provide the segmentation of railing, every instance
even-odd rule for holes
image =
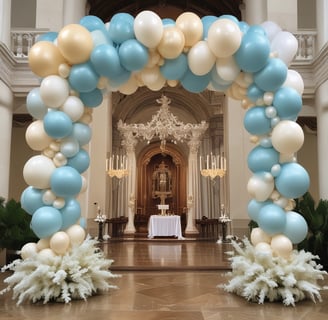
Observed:
[[[32,29],[28,30],[14,29],[11,32],[11,50],[16,57],[23,58],[27,58],[30,49],[37,40],[40,35],[45,33],[50,30],[44,29]],[[298,42],[298,50],[294,62],[310,62],[314,58],[315,54],[316,31],[310,30],[304,30],[293,33]]]
[[[11,50],[17,58],[27,58],[28,56],[29,51],[31,48],[36,42],[38,37],[43,34],[49,31],[48,29],[30,29],[26,30],[16,29],[12,29],[11,32]]]

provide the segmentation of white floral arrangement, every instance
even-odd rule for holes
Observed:
[[[285,306],[295,306],[296,302],[309,298],[314,302],[318,301],[322,301],[320,293],[321,290],[328,290],[327,286],[322,287],[317,282],[323,280],[327,272],[322,270],[322,266],[315,261],[318,257],[309,252],[294,250],[290,259],[287,259],[267,253],[256,251],[254,247],[246,237],[240,244],[232,240],[232,244],[235,251],[227,252],[230,256],[232,271],[226,274],[232,279],[227,283],[219,286],[228,292],[234,293],[250,301],[262,304],[266,301],[282,301]]]
[[[109,268],[114,260],[106,259],[104,254],[97,246],[97,241],[88,237],[82,244],[73,248],[63,255],[45,255],[37,254],[24,260],[18,259],[3,267],[1,271],[3,272],[7,270],[13,271],[13,273],[3,281],[9,285],[0,292],[1,295],[13,289],[13,299],[17,299],[17,306],[26,300],[30,300],[34,303],[43,300],[44,304],[52,301],[68,303],[74,299],[84,299],[101,291],[107,291],[110,289],[117,289],[117,287],[108,283],[110,278],[120,277],[120,275],[114,275],[110,272]]]

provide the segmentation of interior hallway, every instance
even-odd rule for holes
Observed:
[[[323,302],[315,304],[311,301],[304,301],[293,307],[284,307],[282,303],[267,303],[263,305],[248,302],[243,298],[225,292],[217,286],[228,281],[226,275],[228,264],[227,258],[224,252],[230,249],[230,245],[218,244],[214,241],[206,241],[148,240],[135,241],[112,241],[100,244],[103,249],[114,262],[112,266],[113,273],[122,276],[112,279],[111,283],[117,285],[120,289],[113,290],[91,297],[86,301],[74,301],[70,304],[50,303],[46,305],[25,303],[17,307],[11,296],[11,291],[0,298],[0,320],[22,319],[41,320],[74,319],[85,320],[89,319],[128,320],[220,320],[233,319],[252,320],[305,319],[318,320],[326,319],[328,315],[328,291],[322,291]],[[3,287],[3,280],[8,274],[1,274],[1,290]],[[328,284],[327,277],[324,283]]]

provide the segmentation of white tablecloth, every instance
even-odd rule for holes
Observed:
[[[156,236],[175,236],[179,238],[177,239],[184,239],[182,236],[181,225],[180,216],[176,215],[170,216],[152,215],[150,218],[148,228],[148,238],[152,238]]]

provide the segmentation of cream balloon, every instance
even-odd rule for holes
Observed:
[[[223,58],[231,56],[239,49],[241,43],[242,37],[242,33],[236,23],[229,19],[222,18],[214,22],[210,27],[208,33],[208,43],[210,48],[215,55],[219,58]]]
[[[51,265],[52,261],[53,263],[56,256],[56,255],[52,249],[48,248],[44,248],[38,252],[37,259],[42,263],[47,265]]]
[[[272,255],[272,249],[270,245],[271,244],[269,244],[265,242],[260,242],[256,244],[255,249],[255,250],[257,253],[268,254]]]
[[[30,148],[37,151],[40,151],[46,148],[50,145],[53,140],[52,138],[48,136],[44,129],[43,120],[36,120],[31,123],[28,127],[25,134],[26,141]]]
[[[158,52],[166,59],[174,59],[178,57],[182,52],[185,44],[185,40],[183,32],[177,27],[175,26],[167,26],[169,27],[164,28],[163,35],[161,40],[157,47]]]
[[[273,128],[272,133],[271,141],[274,148],[281,153],[286,154],[290,154],[295,152],[299,150],[302,146],[304,142],[304,133],[302,129],[299,124],[293,121],[289,120],[282,120]]]
[[[291,254],[293,249],[293,245],[291,241],[285,235],[279,234],[272,237],[271,244],[272,251],[273,251],[275,255],[288,259],[289,258]]]
[[[53,207],[57,209],[61,209],[65,206],[66,202],[64,198],[56,198],[56,199],[53,203]]]
[[[63,63],[59,65],[58,70],[58,74],[63,78],[67,78],[69,76],[71,68],[67,63]]]
[[[160,90],[165,86],[166,80],[160,73],[159,75],[155,82],[148,84],[147,86],[150,90],[154,91],[158,91]]]
[[[50,188],[50,179],[53,172],[56,168],[52,160],[45,156],[41,155],[37,155],[30,158],[25,164],[23,171],[23,175],[25,182],[29,185],[39,189],[46,189]]]
[[[42,196],[42,200],[45,205],[52,205],[55,200],[56,200],[56,196],[52,191],[51,189],[47,189],[49,190],[45,190]]]
[[[43,238],[39,240],[36,245],[37,246],[37,250],[40,251],[44,249],[49,248],[50,244],[50,241],[49,243],[50,239],[48,238]]]
[[[155,48],[160,42],[162,38],[164,28],[162,22],[161,18],[154,12],[147,10],[141,12],[134,18],[134,28],[136,39],[144,45],[149,48]]]
[[[265,176],[257,174],[254,174],[249,180],[247,186],[247,190],[250,195],[258,201],[263,201],[267,200],[270,196],[274,189],[274,180],[271,174],[267,173]]]
[[[268,245],[271,241],[271,237],[262,230],[262,229],[258,227],[252,229],[250,238],[252,243],[254,247],[255,246],[259,243],[268,243]]]
[[[70,245],[70,239],[68,235],[63,231],[58,231],[51,236],[50,241],[50,247],[56,254],[61,255],[65,254],[67,251]]]
[[[132,75],[133,76],[130,76],[129,80],[120,86],[118,89],[121,93],[128,95],[132,94],[137,91],[138,87],[139,87],[138,84],[136,77]]]
[[[70,239],[71,243],[73,246],[77,246],[81,244],[84,240],[86,235],[85,231],[80,225],[74,224],[76,225],[73,225],[67,229],[66,228],[66,232]]]
[[[28,242],[30,243],[26,243],[21,249],[21,253],[20,254],[23,260],[30,258],[37,254],[37,247],[36,243],[32,242]]]
[[[196,14],[192,12],[185,12],[183,13],[177,17],[176,22],[176,27],[180,29],[182,32],[184,36],[185,42],[185,46],[187,47],[191,47],[201,40],[203,33],[203,25],[201,20],[199,16]]]
[[[216,58],[214,54],[210,50],[206,41],[200,41],[191,47],[191,48],[188,54],[188,64],[191,71],[196,75],[202,76],[210,72],[213,67],[215,63]]]
[[[149,86],[156,83],[157,82],[159,77],[160,77],[160,70],[158,66],[156,66],[152,68],[144,68],[140,73],[140,77],[142,82],[145,86]]]

